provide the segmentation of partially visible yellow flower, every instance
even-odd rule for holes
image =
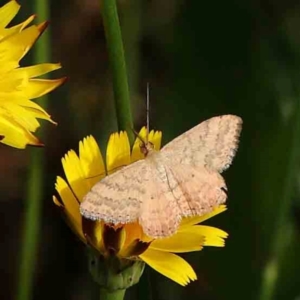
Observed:
[[[35,78],[60,68],[60,64],[52,64],[48,63],[21,68],[19,62],[31,48],[35,42],[47,27],[47,23],[43,23],[39,25],[33,25],[26,27],[33,21],[34,17],[33,15],[23,22],[10,28],[6,28],[15,16],[19,10],[20,6],[16,1],[11,1],[0,8],[0,136],[3,137],[2,143],[18,148],[25,148],[27,144],[39,146],[43,145],[31,132],[35,132],[40,125],[37,119],[44,119],[54,123],[51,119],[50,115],[37,104],[29,99],[34,99],[44,95],[56,88],[64,82],[65,78],[50,80]]]
[[[192,280],[196,280],[197,277],[192,267],[182,258],[174,253],[181,253],[201,250],[205,246],[215,246],[220,247],[224,246],[224,240],[227,236],[226,232],[210,226],[196,225],[227,209],[224,205],[215,208],[213,212],[200,217],[184,218],[181,222],[178,232],[170,237],[156,240],[145,235],[138,222],[118,225],[112,227],[102,222],[88,220],[81,217],[79,210],[79,205],[83,197],[95,183],[110,173],[137,160],[144,158],[139,146],[140,140],[136,140],[131,153],[127,133],[121,132],[110,135],[106,155],[106,170],[98,145],[92,136],[85,138],[79,145],[79,156],[72,150],[66,154],[62,161],[67,181],[58,176],[56,183],[56,189],[62,201],[53,196],[54,203],[62,209],[70,226],[83,242],[90,245],[106,257],[112,254],[116,255],[120,258],[141,260],[157,271],[181,285],[186,285]],[[155,149],[160,150],[162,132],[151,131],[148,140],[154,144]],[[146,135],[146,130],[144,127],[139,134],[143,139]]]

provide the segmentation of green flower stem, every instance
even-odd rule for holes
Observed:
[[[127,131],[131,144],[133,141],[134,137],[132,129],[133,129],[133,124],[131,110],[130,99],[127,75],[125,58],[123,44],[117,9],[116,0],[102,0],[102,12],[104,27],[109,58],[112,74],[114,96],[117,119],[118,125],[118,129]]]
[[[105,289],[101,288],[100,291],[100,300],[123,300],[125,295],[126,289],[119,290],[113,291],[109,291]]]
[[[281,183],[283,188],[281,201],[277,204],[281,205],[278,210],[277,222],[275,230],[273,233],[274,239],[271,249],[271,253],[263,271],[262,278],[262,285],[261,289],[260,300],[270,300],[274,299],[276,288],[278,283],[278,279],[280,268],[280,261],[288,245],[285,241],[287,234],[288,222],[289,214],[292,203],[292,198],[294,185],[294,180],[297,170],[295,167],[297,164],[300,146],[300,141],[299,137],[300,129],[300,101],[297,101],[296,106],[294,109],[294,115],[289,125],[291,129],[290,144],[290,151],[286,165],[286,169],[284,181]]]
[[[17,285],[17,300],[28,300],[32,299],[32,294],[34,279],[34,275],[37,263],[37,255],[39,242],[41,222],[41,212],[44,187],[44,166],[45,162],[43,149],[31,149],[31,159],[26,199],[25,205],[26,205],[23,227],[23,232],[19,270],[19,276]],[[48,61],[50,56],[49,52],[50,36],[49,38],[49,31],[44,33],[39,42],[35,46],[34,61],[37,63]],[[49,10],[48,1],[44,0],[45,1],[35,0],[35,11],[40,19],[41,20],[47,20],[49,17]],[[47,109],[47,98],[45,95],[39,102],[43,108]],[[40,130],[42,137],[43,135],[43,129]]]
[[[125,54],[125,58],[127,63],[128,69],[128,80],[130,88],[132,111],[133,114],[140,109],[139,101],[139,97],[135,96],[139,93],[140,63],[140,47],[139,47],[142,31],[142,10],[143,4],[141,0],[130,0],[130,2],[125,2],[121,11],[119,11],[120,18],[122,21],[122,34],[124,46]],[[146,119],[146,113],[145,116]]]
[[[145,265],[143,261],[132,261],[124,259],[120,259],[115,256],[103,257],[96,251],[90,248],[88,253],[89,261],[89,270],[91,275],[94,280],[100,287],[100,300],[122,300],[125,295],[126,289],[138,283],[143,273]]]

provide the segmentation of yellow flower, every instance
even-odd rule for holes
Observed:
[[[111,135],[108,143],[106,155],[106,170],[98,145],[92,136],[85,138],[79,145],[79,156],[72,150],[67,153],[62,161],[67,181],[58,176],[56,183],[56,189],[60,196],[61,202],[53,195],[54,203],[62,209],[69,225],[84,243],[88,244],[101,253],[105,257],[109,257],[112,253],[120,258],[141,260],[157,271],[181,285],[185,285],[197,278],[195,272],[187,262],[175,253],[182,253],[202,250],[203,246],[215,246],[220,247],[224,246],[224,240],[227,236],[226,232],[216,228],[197,224],[227,209],[224,205],[215,208],[212,213],[199,217],[184,218],[181,222],[178,232],[170,237],[156,240],[148,237],[144,234],[141,226],[136,222],[111,227],[103,222],[93,221],[82,218],[79,211],[79,205],[83,197],[91,188],[94,184],[105,176],[121,167],[143,158],[139,145],[140,141],[136,139],[130,155],[130,147],[128,138],[126,133],[120,132]],[[148,140],[154,144],[155,149],[160,150],[162,133],[151,131]],[[146,129],[144,127],[139,133],[143,139],[146,135]]]
[[[30,49],[38,38],[47,27],[47,23],[43,23],[39,25],[32,25],[27,27],[35,17],[33,15],[23,22],[10,28],[6,28],[18,12],[20,5],[15,1],[11,1],[0,8],[0,135],[3,139],[0,142],[18,148],[25,148],[27,144],[39,146],[43,145],[31,132],[35,132],[40,125],[37,119],[44,119],[54,123],[51,119],[50,115],[37,104],[31,100],[39,97],[53,90],[64,82],[65,78],[53,80],[39,79],[35,78],[49,72],[61,68],[60,64],[48,64],[48,63],[21,68],[18,63]]]

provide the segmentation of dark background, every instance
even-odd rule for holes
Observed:
[[[123,0],[118,3],[127,58],[134,123],[138,130],[146,121],[145,105],[146,83],[150,82],[151,128],[162,130],[164,143],[202,121],[213,116],[230,113],[240,115],[244,121],[240,148],[232,166],[224,175],[229,187],[228,211],[207,222],[230,233],[225,248],[206,248],[200,252],[184,255],[198,274],[199,280],[184,288],[179,286],[148,268],[142,278],[141,283],[127,291],[126,299],[178,300],[183,299],[257,299],[261,300],[280,299],[300,299],[299,227],[300,223],[300,183],[298,153],[300,148],[300,5],[298,1],[229,0],[225,1],[173,0]],[[114,111],[110,73],[98,0],[69,0],[65,1],[51,1],[51,16],[49,29],[52,37],[52,62],[60,61],[64,68],[54,76],[66,75],[70,78],[65,85],[51,94],[51,105],[48,111],[58,123],[58,127],[43,123],[47,130],[45,152],[47,181],[43,206],[41,236],[37,260],[33,299],[81,300],[86,299],[97,299],[98,286],[92,282],[88,272],[84,248],[66,225],[52,202],[56,175],[63,175],[60,159],[70,148],[77,151],[79,140],[92,133],[104,148],[109,134],[117,130]],[[1,205],[0,232],[1,236],[0,259],[0,299],[12,299],[15,293],[24,216],[30,148],[21,151],[0,145],[0,177]],[[32,1],[19,0],[22,8],[14,22],[21,21],[35,12]],[[22,62],[23,66],[31,64],[31,53]]]

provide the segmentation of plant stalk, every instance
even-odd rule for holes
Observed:
[[[32,148],[30,155],[30,165],[27,186],[27,193],[25,201],[25,212],[23,224],[23,232],[21,248],[19,271],[18,278],[16,300],[31,300],[33,297],[34,276],[36,268],[37,262],[41,223],[42,203],[44,192],[45,157],[43,149],[38,149]],[[35,46],[34,59],[34,63],[37,64],[42,61],[49,61],[50,53],[49,54],[50,38],[50,34],[47,30]],[[44,20],[48,20],[50,14],[49,9],[48,1],[42,1],[36,0],[34,3],[35,11],[40,19]],[[43,108],[47,109],[48,100],[48,96],[43,96],[39,101]],[[43,128],[40,129],[41,136],[45,136]]]
[[[129,91],[124,50],[120,26],[116,2],[115,0],[102,0],[102,14],[109,59],[112,75],[113,86],[115,106],[118,126],[118,130],[125,130],[129,137],[130,142],[132,143],[134,138],[133,131],[133,125]]]
[[[101,288],[100,291],[100,300],[123,300],[125,295],[126,289],[124,289],[113,291],[109,291],[103,288]]]

